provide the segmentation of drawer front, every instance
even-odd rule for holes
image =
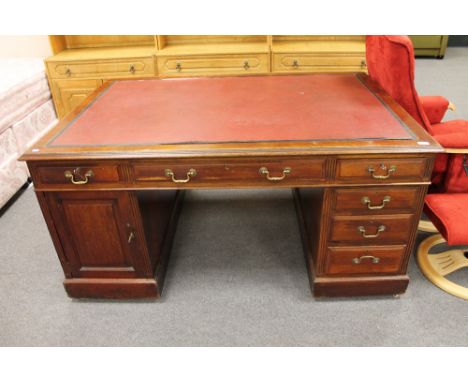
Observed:
[[[165,76],[175,76],[198,75],[209,74],[213,75],[218,74],[240,74],[265,73],[269,71],[269,62],[267,54],[255,54],[251,55],[227,55],[184,57],[157,57],[159,75]]]
[[[300,185],[309,182],[323,181],[325,177],[325,159],[293,159],[277,160],[267,159],[263,160],[258,159],[254,161],[216,161],[210,162],[186,161],[168,162],[163,164],[139,163],[133,164],[133,175],[136,183],[151,183],[163,187],[188,187],[219,184],[237,186],[249,185],[268,186]]]
[[[365,214],[380,214],[414,212],[417,205],[417,198],[419,187],[369,187],[366,188],[336,189],[335,194],[334,210],[336,214],[352,214],[356,215]]]
[[[364,245],[374,245],[382,243],[394,244],[401,243],[406,243],[412,228],[413,215],[408,214],[404,215],[370,216],[333,216],[331,225],[330,241],[337,242],[341,242],[358,243]]]
[[[303,54],[273,54],[273,72],[307,72],[330,71],[350,72],[361,71],[365,69],[365,57],[362,55],[325,55]]]
[[[429,180],[426,175],[427,159],[423,158],[385,159],[387,158],[371,158],[367,159],[340,159],[337,164],[336,177],[336,181],[360,181],[376,183],[381,183],[399,181],[418,181]]]
[[[101,79],[125,78],[134,76],[139,77],[150,76],[154,76],[154,60],[151,58],[134,58],[136,59],[88,62],[51,62],[47,63],[50,74],[52,78],[68,79],[79,78],[103,78]]]
[[[38,183],[50,185],[66,185],[75,186],[78,188],[92,186],[98,184],[118,183],[123,178],[120,176],[119,165],[106,165],[92,166],[84,165],[82,166],[77,166],[37,167],[35,171]]]
[[[324,272],[328,275],[357,275],[388,274],[394,274],[400,271],[405,254],[406,246],[402,245],[400,246],[388,246],[384,247],[374,246],[346,247],[328,247],[327,254],[327,259]]]

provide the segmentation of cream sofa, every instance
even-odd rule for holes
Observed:
[[[0,208],[26,183],[29,174],[25,163],[17,160],[24,150],[51,127],[55,124],[57,120],[44,70],[44,65],[42,59],[0,59],[0,201]]]

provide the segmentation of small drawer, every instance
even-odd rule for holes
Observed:
[[[381,183],[397,181],[419,181],[428,180],[428,176],[425,175],[427,162],[426,158],[401,158],[396,159],[384,158],[371,158],[367,159],[342,159],[338,160],[336,172],[336,181],[359,181],[377,183]]]
[[[178,76],[212,74],[240,74],[265,73],[269,71],[269,62],[267,54],[254,54],[250,55],[224,55],[180,57],[158,57],[157,60],[159,74],[163,76]]]
[[[80,165],[76,166],[37,167],[35,172],[37,175],[37,181],[41,184],[71,185],[76,187],[91,186],[96,184],[109,183],[117,183],[121,179],[118,165],[101,165],[97,166]]]
[[[325,180],[325,159],[280,159],[276,160],[259,158],[255,160],[222,161],[218,160],[209,162],[193,161],[180,161],[155,164],[141,162],[132,164],[135,181],[141,183],[152,183],[162,187],[180,187],[205,186],[222,183],[227,186],[295,186]]]
[[[133,76],[137,77],[154,76],[154,60],[151,58],[134,58],[136,59],[100,61],[76,62],[49,62],[47,63],[50,74],[52,78],[62,79],[85,78],[113,79],[118,78],[128,78]]]
[[[417,196],[419,189],[418,187],[369,187],[367,188],[336,189],[335,194],[334,210],[339,214],[352,214],[356,215],[365,214],[382,214],[395,213],[414,212],[417,205]]]
[[[400,215],[364,216],[334,216],[332,219],[330,237],[330,241],[337,242],[348,242],[372,245],[372,244],[387,243],[395,244],[400,243],[406,243],[412,227],[413,215],[407,214]]]
[[[331,71],[339,71],[343,72],[348,71],[356,72],[365,69],[365,57],[361,54],[342,56],[344,55],[338,55],[294,54],[286,53],[288,54],[273,54],[273,72],[302,72]]]
[[[328,247],[325,271],[326,275],[354,275],[389,274],[394,274],[400,271],[405,253],[406,248],[405,244],[400,246],[387,246],[383,247],[377,246],[343,247]]]

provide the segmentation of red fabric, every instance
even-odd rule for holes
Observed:
[[[447,241],[449,245],[468,245],[468,215],[466,212],[468,209],[468,193],[462,193],[460,194],[431,194],[426,196],[425,201],[425,212],[429,218]]]
[[[451,193],[468,193],[468,175],[464,167],[464,162],[468,163],[468,159],[465,154],[451,154],[448,159],[448,163],[446,169],[445,181],[443,185],[442,192]]]
[[[427,130],[430,131],[430,123],[425,113],[421,102],[414,85],[414,53],[411,40],[406,36],[367,36],[366,41],[366,61],[370,77],[374,80],[414,118],[418,122]]]
[[[318,74],[310,75],[175,79],[116,82],[50,144],[56,146],[162,144],[202,142],[211,143],[222,142],[328,140],[383,139],[412,139],[411,135],[381,102],[352,74]]]
[[[433,134],[434,138],[445,148],[468,148],[468,121],[464,120],[454,120],[432,125]]]
[[[447,110],[449,105],[449,101],[445,98],[441,96],[420,96],[420,100],[426,115],[431,124],[437,124],[441,122]]]

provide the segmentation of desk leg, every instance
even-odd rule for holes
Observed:
[[[176,191],[65,191],[63,192],[37,192],[37,196],[65,274],[64,286],[70,297],[103,298],[135,298],[160,297],[183,193]]]

